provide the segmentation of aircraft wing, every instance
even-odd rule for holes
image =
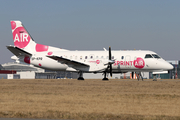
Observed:
[[[23,50],[24,49],[21,49],[15,46],[7,46],[7,50],[8,48],[12,53],[18,57],[19,56],[32,56],[32,54]]]
[[[57,56],[46,56],[52,59],[56,60],[63,64],[66,64],[71,67],[76,67],[74,68],[79,67],[89,67],[89,65],[81,62],[72,60],[65,58],[64,58]]]

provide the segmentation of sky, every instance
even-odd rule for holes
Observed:
[[[13,45],[12,32],[10,22],[12,20],[20,20],[37,43],[72,50],[102,50],[111,46],[111,50],[150,50],[155,52],[166,60],[180,60],[180,0],[0,0],[0,56],[0,64],[14,61],[10,57],[14,55],[5,47],[8,45]]]

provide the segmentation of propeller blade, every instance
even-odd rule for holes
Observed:
[[[111,47],[109,45],[109,60],[111,60]]]
[[[112,64],[110,64],[110,75],[112,78]]]
[[[112,78],[112,63],[113,65],[115,61],[114,60],[110,60],[112,59],[111,52],[111,47],[109,45],[109,59],[107,64],[104,65],[108,65],[106,70],[105,73],[105,75],[109,68],[110,75]]]

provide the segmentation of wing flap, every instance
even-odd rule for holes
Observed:
[[[72,60],[65,58],[64,58],[57,56],[46,56],[52,59],[56,60],[63,64],[67,64],[68,66],[75,67],[89,67],[89,65],[81,62]]]

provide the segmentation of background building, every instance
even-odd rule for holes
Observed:
[[[62,71],[51,71],[43,69],[36,67],[32,66],[34,65],[25,64],[27,63],[23,63],[19,64],[21,63],[11,62],[13,63],[7,63],[0,65],[0,70],[7,70],[16,71],[16,74],[0,74],[0,79],[29,79],[57,79],[72,78],[76,79],[77,77],[77,73]]]
[[[54,71],[42,69],[25,63],[19,63],[14,62],[10,63],[7,63],[0,65],[0,70],[6,70],[11,71],[14,73],[16,72],[16,74],[8,73],[9,74],[0,74],[0,79],[38,79],[67,79],[65,78],[72,79],[77,79],[78,77],[78,73],[74,72],[58,71]],[[175,79],[180,78],[180,61],[176,60],[172,61],[167,61],[170,63],[174,66],[174,69],[170,71],[167,72],[169,73],[160,74],[156,74],[157,78],[160,79]],[[101,79],[105,76],[101,73],[96,73],[98,74],[90,73],[84,73],[83,76],[86,79]],[[113,76],[111,79],[131,79],[131,72],[126,72],[128,73],[117,74],[113,74]],[[153,77],[153,73],[146,72],[142,72],[142,75],[144,79],[152,79]],[[134,77],[136,78],[136,74]],[[110,76],[108,77],[110,78]]]

